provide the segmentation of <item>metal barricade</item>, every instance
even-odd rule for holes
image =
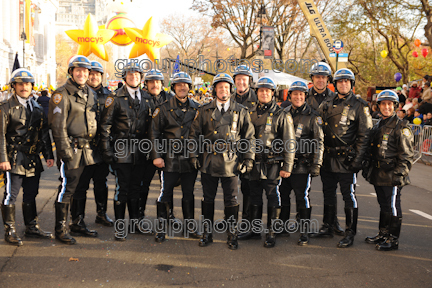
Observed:
[[[414,152],[414,159],[413,164],[420,160],[422,156],[422,152],[423,150],[422,148],[424,136],[423,129],[423,127],[419,125],[412,124],[408,124],[410,127],[414,136],[414,148],[413,146]]]
[[[432,126],[424,126],[423,129],[422,134],[423,136],[421,146],[421,152],[423,155],[432,156]]]

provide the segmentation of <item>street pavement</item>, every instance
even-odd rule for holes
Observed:
[[[225,234],[214,234],[215,242],[207,247],[199,247],[197,239],[185,239],[179,234],[163,243],[155,243],[154,236],[147,234],[129,234],[125,242],[114,241],[114,230],[94,223],[96,212],[92,187],[88,194],[86,221],[90,229],[95,229],[100,233],[98,238],[75,237],[78,244],[69,246],[54,240],[33,239],[24,237],[24,227],[21,207],[22,191],[17,202],[17,229],[25,244],[20,247],[10,246],[0,238],[0,287],[208,287],[432,287],[432,192],[432,167],[417,162],[410,173],[412,185],[402,188],[402,198],[403,222],[399,250],[387,252],[376,251],[374,246],[365,243],[364,238],[377,233],[379,209],[373,187],[359,175],[358,180],[357,195],[359,206],[358,232],[353,246],[346,249],[337,248],[336,244],[342,237],[311,239],[309,246],[297,246],[299,234],[294,232],[290,237],[278,237],[275,249],[263,248],[264,233],[261,240],[240,241],[238,250],[232,251],[227,248]],[[45,171],[42,175],[37,203],[41,228],[54,232],[54,203],[57,192],[59,171],[53,167]],[[321,182],[319,178],[313,178],[311,195],[312,217],[321,223],[323,208],[323,198],[321,190]],[[155,177],[152,183],[147,205],[146,216],[152,221],[156,215],[155,199],[159,196],[159,180]],[[197,181],[195,188],[195,219],[201,214],[200,203],[202,192],[201,182]],[[223,207],[222,192],[220,188],[217,196],[215,219],[223,219]],[[175,188],[175,215],[182,220],[180,188]],[[112,202],[114,187],[114,178],[109,176],[109,217],[114,217]],[[340,223],[344,224],[343,201],[338,190],[338,215]],[[295,201],[292,194],[292,219]],[[0,235],[4,234],[3,225],[0,229]]]

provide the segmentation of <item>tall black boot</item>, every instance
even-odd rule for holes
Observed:
[[[250,207],[249,202],[250,204],[249,198],[249,194],[245,193],[243,193],[243,206],[242,215],[242,219],[246,219],[250,222],[252,218],[250,218]]]
[[[324,205],[324,210],[323,223],[318,233],[309,234],[311,235],[309,236],[313,238],[318,237],[325,237],[330,236],[328,237],[333,237],[333,225],[335,217],[336,210],[336,206],[332,205]]]
[[[181,220],[176,218],[174,214],[173,199],[173,197],[169,203],[169,211],[168,218],[171,222],[173,226],[174,225],[181,226],[182,224]]]
[[[99,192],[94,194],[95,196],[95,200],[97,208],[97,214],[95,219],[95,223],[100,224],[107,227],[111,227],[115,226],[113,220],[109,218],[106,212],[107,210],[108,193],[108,189],[106,188],[103,192]]]
[[[271,248],[275,246],[276,240],[276,235],[274,231],[273,222],[276,219],[278,219],[280,212],[280,208],[278,207],[267,207],[267,228],[269,232],[266,235],[266,239],[264,243],[264,247],[269,248]]]
[[[238,220],[239,204],[236,204],[238,205],[225,207],[224,212],[225,216],[225,220],[228,224],[232,221],[228,222],[232,217],[235,220],[234,225],[228,225],[227,236],[227,244],[229,249],[234,250],[238,249],[238,241],[237,224]]]
[[[192,228],[188,228],[187,222],[194,220],[194,200],[186,200],[182,199],[182,207],[184,222],[183,230],[186,229],[187,231],[187,236],[196,239],[200,239],[201,235],[200,234],[197,230],[195,232]]]
[[[72,219],[72,223],[70,226],[71,233],[76,234],[75,236],[79,234],[80,235],[88,237],[97,237],[98,235],[97,231],[88,229],[84,221],[85,214],[86,198],[77,200],[73,198],[72,197],[71,215]]]
[[[9,243],[14,245],[21,246],[23,245],[23,243],[19,236],[17,235],[15,225],[15,206],[14,204],[8,205],[3,205],[2,203],[1,208],[4,225],[5,233],[5,241]]]
[[[298,241],[298,245],[303,246],[308,245],[309,239],[311,210],[311,208],[300,208],[299,211],[300,217],[300,221],[299,221],[301,226],[300,228],[301,230],[300,237]]]
[[[377,235],[365,238],[365,242],[369,244],[376,244],[380,243],[384,241],[385,237],[388,233],[388,231],[392,215],[391,213],[385,212],[380,211],[379,226],[379,231]]]
[[[147,193],[143,193],[142,191],[139,200],[139,207],[140,221],[142,218],[143,220],[145,216],[146,202],[147,204],[148,195],[148,190]]]
[[[399,239],[402,221],[402,217],[395,216],[391,216],[390,226],[389,228],[389,232],[385,237],[383,242],[376,244],[376,249],[380,251],[387,251],[396,250],[398,249]]]
[[[127,202],[115,201],[114,199],[114,208],[115,220],[118,221],[127,221],[125,219],[126,206]],[[116,232],[115,233],[115,240],[120,241],[124,241],[126,240],[126,236],[120,233]],[[126,222],[124,228],[124,229],[128,229],[128,227],[127,222]]]
[[[56,239],[66,244],[67,244],[71,245],[76,243],[76,240],[69,234],[69,230],[67,226],[67,222],[69,206],[69,203],[67,203],[55,202],[55,235]]]
[[[165,237],[167,229],[167,225],[168,217],[170,210],[170,203],[166,202],[157,202],[157,216],[159,223],[160,227],[154,227],[158,229],[156,229],[155,241],[158,242],[163,242],[165,239]]]
[[[250,223],[250,227],[249,231],[242,233],[241,232],[238,236],[238,240],[261,239],[261,235],[262,234],[253,232],[253,228],[252,221],[255,220],[260,220],[261,222],[262,216],[262,212],[263,206],[261,205],[249,205],[249,209],[248,210],[250,214],[251,221],[249,221]]]
[[[138,233],[140,232],[139,227],[139,217],[140,219],[139,210],[140,206],[139,199],[128,199],[127,201],[127,205],[129,216],[129,232],[132,234]]]
[[[285,225],[288,221],[290,217],[290,206],[281,206],[281,208],[279,218],[283,223],[283,231],[277,234],[279,236],[286,236],[286,237],[290,236],[290,234],[285,227]]]
[[[291,224],[289,227],[289,231],[297,231],[295,230],[299,229],[300,221],[300,208],[298,203],[296,203],[296,215],[295,220],[296,218],[296,223]],[[288,234],[288,231],[287,232]]]
[[[333,231],[336,235],[343,236],[344,236],[345,232],[343,228],[340,226],[337,215],[337,203],[335,203],[334,218],[333,224],[332,229],[333,227]]]
[[[37,210],[36,206],[36,202],[31,202],[33,203],[22,203],[22,208],[24,220],[25,226],[26,224],[25,236],[28,237],[35,237],[40,238],[53,239],[54,237],[52,233],[41,230],[38,223]]]
[[[214,202],[210,202],[202,201],[201,204],[202,210],[202,214],[204,218],[204,230],[200,240],[199,241],[199,246],[204,247],[213,242],[212,234],[214,218],[215,203]]]
[[[336,245],[340,248],[346,248],[352,246],[354,241],[354,237],[356,234],[357,228],[358,212],[358,208],[345,208],[346,222],[346,224],[345,237]]]

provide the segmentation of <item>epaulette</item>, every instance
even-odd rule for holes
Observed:
[[[368,105],[368,102],[361,98],[361,96],[357,95],[355,95],[355,98],[364,105]]]

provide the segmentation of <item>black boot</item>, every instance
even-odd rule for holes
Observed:
[[[250,212],[249,198],[249,194],[245,193],[247,194],[243,194],[243,206],[242,215],[242,219],[245,219],[251,222],[252,218],[249,217],[251,217]]]
[[[381,210],[380,214],[379,223],[379,231],[377,235],[375,236],[367,237],[365,238],[365,242],[369,244],[376,244],[380,243],[384,241],[385,237],[388,233],[388,231],[392,214],[387,212],[382,212]]]
[[[269,248],[271,248],[275,246],[276,240],[276,235],[273,228],[273,221],[277,219],[278,219],[280,212],[280,208],[278,207],[267,207],[267,228],[269,232],[266,235],[266,239],[264,243],[264,247]]]
[[[67,220],[69,207],[69,203],[65,203],[55,202],[55,235],[56,239],[66,244],[67,244],[71,245],[76,243],[76,240],[69,234],[69,230],[67,226]]]
[[[346,248],[352,246],[354,241],[354,237],[356,234],[357,227],[358,213],[358,208],[345,208],[346,221],[346,225],[345,236],[337,245],[337,247],[342,248]]]
[[[22,240],[19,237],[16,232],[15,223],[15,206],[14,204],[8,205],[3,205],[2,203],[1,208],[4,225],[5,231],[5,241],[11,244],[19,246],[22,246],[23,244]]]
[[[169,211],[168,218],[171,222],[172,225],[175,226],[173,225],[181,226],[182,224],[181,220],[176,218],[174,214],[173,201],[173,199],[172,198],[170,203],[169,201]]]
[[[380,251],[386,251],[397,250],[398,248],[399,241],[398,241],[400,234],[401,227],[402,221],[402,217],[395,216],[391,216],[390,226],[389,228],[389,232],[385,237],[383,242],[376,244],[376,249]]]
[[[319,237],[333,237],[333,225],[335,217],[336,211],[336,206],[332,205],[324,205],[324,209],[323,224],[318,233],[314,233],[310,234],[311,239],[312,238]]]
[[[344,236],[345,232],[343,228],[340,226],[337,215],[337,203],[335,203],[334,218],[333,227],[333,231],[336,235],[340,236]]]
[[[95,200],[97,208],[97,214],[95,219],[95,223],[100,224],[107,227],[111,227],[115,226],[113,220],[108,217],[106,213],[107,209],[108,191],[106,188],[103,192],[99,193],[95,193]]]
[[[300,227],[300,237],[298,241],[298,245],[303,246],[308,245],[309,239],[311,210],[311,208],[300,208],[299,215],[300,213],[300,225],[303,227]]]
[[[22,208],[24,220],[26,226],[25,235],[27,237],[34,237],[41,238],[52,239],[54,238],[52,233],[41,230],[38,223],[37,211],[36,206],[36,202],[31,202],[33,203],[22,203]]]
[[[72,219],[72,223],[70,226],[71,234],[72,232],[75,236],[80,235],[88,237],[97,237],[98,235],[97,231],[88,229],[84,221],[85,213],[86,200],[85,198],[83,199],[72,199],[71,214]]]
[[[228,225],[227,236],[227,244],[229,249],[234,250],[238,249],[238,242],[237,225],[238,219],[239,205],[237,204],[238,205],[225,207],[224,211],[225,217],[225,222],[226,220],[229,224],[228,220],[232,218],[235,220],[234,225]]]
[[[165,238],[167,227],[168,216],[170,211],[170,203],[166,202],[157,202],[157,217],[159,221],[160,226],[156,229],[155,241],[158,242],[162,242],[166,239]]]
[[[201,238],[201,234],[199,232],[187,227],[187,223],[192,220],[194,220],[194,200],[184,200],[183,198],[182,203],[182,208],[184,221],[184,225],[183,230],[186,237],[187,234],[187,236],[195,239],[199,239]],[[187,231],[184,230],[186,229]]]
[[[288,221],[290,216],[290,206],[281,206],[281,208],[279,218],[283,223],[283,228],[282,232],[281,232],[276,235],[281,236],[286,236],[286,237],[290,236],[290,234],[285,227],[285,225]]]
[[[127,201],[127,205],[129,216],[129,232],[132,234],[138,233],[140,232],[139,227],[139,222],[140,214],[139,210],[140,206],[139,199],[128,199]]]
[[[204,230],[200,240],[199,241],[199,246],[204,247],[213,242],[212,233],[214,217],[214,212],[215,206],[214,202],[208,202],[202,201],[201,204],[202,210],[202,214],[204,218]]]
[[[299,229],[300,221],[300,211],[299,213],[300,209],[299,204],[296,203],[296,218],[295,216],[296,222],[290,225],[289,228],[290,229],[286,232],[288,233],[288,231],[295,231]]]
[[[114,199],[114,208],[115,220],[118,221],[126,221],[125,219],[126,206],[127,202],[115,201]],[[126,235],[116,232],[115,233],[115,240],[120,241],[125,241],[127,233],[126,234]],[[128,225],[126,223],[128,222],[126,222],[124,228],[127,229],[128,229]]]
[[[148,190],[147,193],[141,193],[139,200],[139,208],[140,220],[144,219],[145,218],[145,214],[146,204],[148,197]]]
[[[261,205],[249,205],[249,209],[248,210],[250,214],[251,221],[250,222],[250,226],[251,224],[249,231],[242,233],[241,232],[238,236],[238,240],[261,239],[261,235],[262,234],[253,232],[253,228],[252,221],[256,219],[261,221],[262,217],[262,212],[263,206]]]

